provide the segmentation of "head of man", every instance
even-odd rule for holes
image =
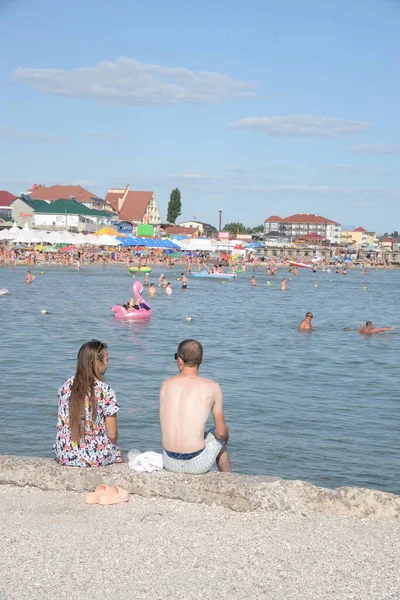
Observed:
[[[311,312],[307,312],[305,316],[308,321],[311,321],[313,318],[313,314]]]
[[[366,321],[366,327],[368,328],[372,328],[372,322],[370,321]]]
[[[201,344],[197,341],[193,339],[186,339],[181,342],[178,347],[174,357],[178,364],[179,371],[186,367],[198,369],[202,362],[203,356],[203,348]]]

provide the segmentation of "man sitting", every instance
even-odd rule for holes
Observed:
[[[199,342],[192,339],[181,341],[175,355],[179,374],[164,381],[160,390],[160,420],[162,433],[163,455],[163,463],[166,470],[178,473],[200,474],[209,471],[216,462],[220,471],[231,472],[231,461],[226,447],[229,437],[229,430],[224,417],[222,391],[219,384],[212,380],[203,378],[198,374],[203,355],[203,348]],[[204,434],[206,423],[212,410],[215,427]]]

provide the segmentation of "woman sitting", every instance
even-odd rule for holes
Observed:
[[[117,442],[118,437],[117,418],[116,414],[120,407],[116,399],[115,391],[101,379],[109,366],[108,352],[106,344],[96,340],[92,340],[81,347],[78,354],[76,374],[68,379],[58,390],[59,403],[56,439],[53,448],[57,462],[63,465],[81,467],[102,466],[123,461]]]

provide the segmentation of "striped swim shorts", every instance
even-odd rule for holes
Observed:
[[[193,458],[180,459],[175,457],[180,455],[179,454],[163,452],[163,465],[166,470],[174,473],[197,474],[202,474],[208,472],[215,463],[218,456],[225,445],[225,442],[215,437],[215,429],[211,429],[205,433],[205,448],[198,452],[192,454],[194,454]]]

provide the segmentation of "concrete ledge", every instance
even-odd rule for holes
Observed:
[[[0,455],[0,484],[9,484],[17,486],[31,486],[46,490],[67,490],[80,492],[92,490],[101,483],[121,485],[131,493],[147,497],[156,496],[182,500],[188,502],[221,505],[236,511],[271,510],[309,514],[316,513],[360,517],[377,517],[400,518],[400,496],[385,492],[360,488],[344,487],[333,490],[318,487],[306,482],[285,480],[278,478],[213,472],[199,476],[174,474],[163,471],[150,474],[141,474],[132,472],[126,463],[99,468],[75,468],[60,466],[53,459]]]

